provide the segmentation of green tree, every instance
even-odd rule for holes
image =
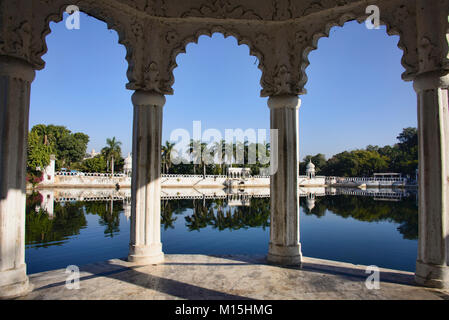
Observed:
[[[81,171],[91,173],[103,173],[107,171],[107,162],[103,155],[98,155],[98,156],[84,160],[81,165],[80,168]]]
[[[207,144],[202,142],[198,140],[196,141],[192,139],[191,140],[189,146],[189,152],[191,153],[193,162],[193,174],[197,173],[196,172],[196,166],[199,164],[203,169],[203,175],[207,174],[206,173],[206,165],[202,155],[207,152],[208,152],[208,148]]]
[[[27,171],[30,172],[42,171],[50,162],[50,156],[53,150],[50,145],[44,143],[44,141],[39,135],[37,131],[31,131],[28,136],[27,161]]]
[[[112,175],[114,172],[114,161],[122,158],[121,155],[121,146],[123,144],[114,137],[111,139],[107,138],[106,142],[106,146],[102,149],[101,153],[108,162],[111,170]]]
[[[171,167],[173,166],[171,158],[172,156],[172,151],[173,151],[176,144],[166,141],[165,145],[162,146],[162,160],[163,172],[168,174]]]
[[[73,133],[64,126],[46,125],[40,124],[33,127],[29,136],[28,155],[30,160],[27,164],[29,169],[38,163],[40,163],[44,168],[49,162],[49,154],[55,154],[57,159],[56,164],[57,169],[64,167],[69,167],[73,164],[80,162],[83,158],[86,152],[89,136],[83,133]]]

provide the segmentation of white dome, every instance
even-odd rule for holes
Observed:
[[[131,166],[132,162],[132,158],[130,154],[129,153],[127,157],[124,161],[125,164],[130,164]]]
[[[315,169],[315,165],[310,161],[307,166],[306,168],[309,169]]]

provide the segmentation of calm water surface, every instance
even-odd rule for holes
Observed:
[[[414,271],[417,252],[418,212],[415,195],[410,195],[398,201],[380,201],[372,197],[344,195],[318,197],[314,200],[301,197],[301,239],[303,255],[313,257],[410,271]],[[29,273],[33,273],[96,262],[114,258],[124,258],[128,255],[129,233],[129,201],[100,201],[88,202],[78,201],[54,202],[50,213],[41,208],[42,195],[34,194],[27,197],[26,244],[26,261]],[[270,204],[269,198],[251,198],[249,206],[228,206],[226,199],[190,200],[162,200],[162,235],[163,251],[168,254],[264,254],[268,253]]]

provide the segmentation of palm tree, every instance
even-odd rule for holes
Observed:
[[[175,144],[168,141],[166,141],[165,146],[162,146],[162,160],[166,174],[168,173],[170,168],[172,167],[171,154],[174,148]]]
[[[226,154],[226,141],[222,139],[218,142],[215,142],[212,147],[212,151],[213,150],[215,154],[220,154],[222,158],[218,159],[220,162],[220,173],[223,174],[224,174],[224,169]]]
[[[228,167],[232,167],[232,164],[234,156],[236,150],[236,146],[232,141],[228,143],[225,142],[223,147],[224,149],[223,156],[226,160],[225,163]],[[229,153],[231,154],[228,154]]]
[[[114,137],[111,139],[107,138],[106,143],[106,147],[103,148],[101,152],[105,157],[111,165],[111,170],[112,176],[114,173],[114,159],[118,159],[121,158],[121,147],[119,147],[123,144],[119,141]]]
[[[203,176],[205,176],[206,172],[206,165],[202,156],[206,152],[208,147],[207,144],[200,141],[196,141],[192,139],[191,139],[189,147],[189,151],[192,155],[193,159],[193,167],[194,175],[196,171],[195,168],[195,163],[197,164],[199,163],[203,168]]]

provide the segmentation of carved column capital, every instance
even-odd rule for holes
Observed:
[[[268,103],[269,108],[272,109],[287,108],[294,109],[298,110],[300,108],[301,102],[300,98],[298,96],[294,95],[281,95],[277,96],[273,96],[269,98]]]
[[[444,75],[444,72],[440,71],[433,71],[420,74],[415,78],[414,83],[414,88],[417,93],[428,90],[442,88],[446,89],[449,88],[449,74]]]
[[[133,94],[132,98],[132,102],[134,106],[155,106],[162,107],[166,104],[166,99],[164,95],[155,92],[151,92],[139,90]]]
[[[0,59],[0,76],[4,76],[8,77],[22,80],[30,83],[34,80],[35,76],[35,71],[32,66],[28,63],[22,60],[12,57],[2,56]]]

